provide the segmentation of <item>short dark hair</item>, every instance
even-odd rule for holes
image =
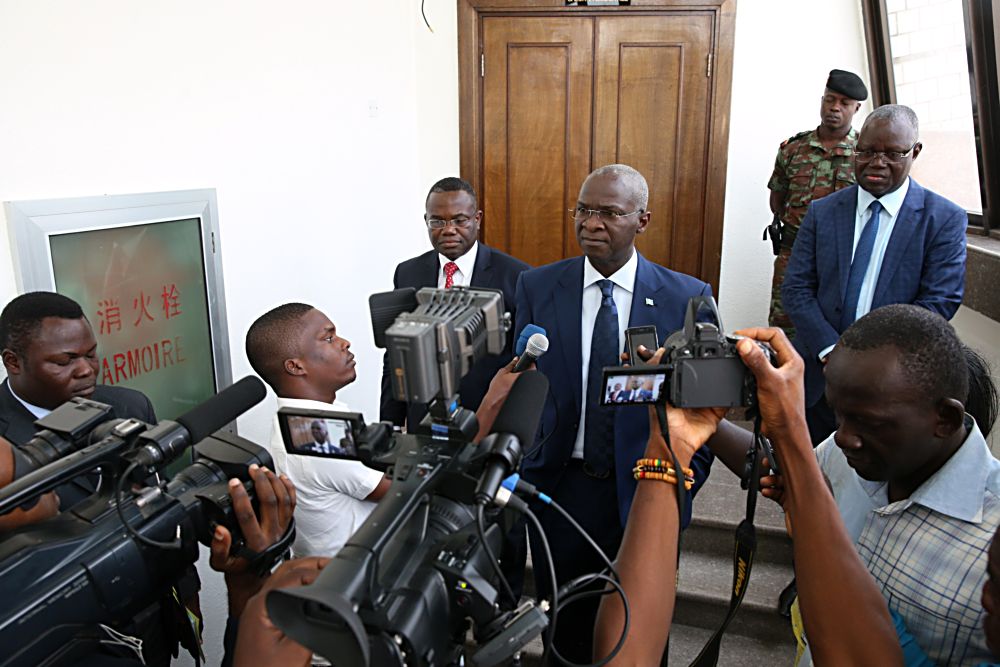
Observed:
[[[998,392],[992,378],[990,364],[977,351],[967,346],[963,346],[968,370],[969,389],[965,404],[966,412],[975,419],[983,435],[988,436],[996,420],[998,412]]]
[[[311,305],[293,302],[281,305],[263,314],[252,323],[246,335],[246,353],[251,367],[273,390],[278,391],[277,383],[283,372],[284,361],[299,354],[298,336],[301,331],[301,318],[315,308]]]
[[[456,177],[446,177],[438,181],[431,187],[425,200],[425,206],[431,194],[437,193],[463,191],[469,194],[473,200],[474,206],[478,209],[478,198],[476,193],[471,184],[463,179]]]
[[[54,292],[37,291],[23,294],[16,297],[7,304],[0,315],[0,349],[9,349],[19,356],[23,355],[29,339],[38,333],[44,318],[51,317],[66,319],[79,319],[85,317],[83,310],[77,302],[70,298]]]
[[[866,118],[862,126],[862,131],[870,124],[876,122],[886,122],[893,123],[898,122],[907,127],[910,131],[914,141],[918,140],[919,136],[919,123],[918,118],[914,110],[907,106],[896,104],[885,104],[873,110]]]
[[[964,401],[969,394],[969,377],[964,348],[954,329],[943,317],[929,310],[910,304],[893,304],[873,310],[852,324],[841,336],[840,344],[854,351],[865,351],[892,346],[898,351],[904,374],[920,392],[926,394],[933,403],[948,398]]]

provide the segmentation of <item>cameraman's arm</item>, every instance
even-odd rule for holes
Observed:
[[[391,485],[391,480],[387,477],[383,477],[369,495],[365,497],[365,501],[378,502],[388,492]]]
[[[492,426],[514,383],[520,375],[511,372],[518,358],[514,358],[504,367],[499,370],[491,381],[488,390],[476,412],[479,429],[473,442],[477,442],[490,433]],[[534,368],[533,364],[530,368]]]
[[[289,479],[283,475],[279,477],[268,469],[252,465],[250,471],[260,509],[260,520],[255,514],[249,497],[242,483],[235,479],[229,481],[229,493],[232,499],[234,513],[248,549],[258,553],[266,550],[284,535],[292,519],[296,499],[294,487]],[[230,616],[235,618],[240,616],[248,599],[259,591],[265,580],[252,569],[249,561],[245,558],[231,554],[232,536],[226,528],[217,525],[212,541],[210,563],[213,569],[224,573],[228,591]]]
[[[622,649],[610,664],[643,666],[659,664],[668,635],[674,607],[679,526],[676,485],[663,481],[647,479],[639,481],[617,560],[617,569],[630,606],[630,629]],[[667,413],[672,447],[682,467],[689,467],[695,453],[714,431],[726,409],[677,410],[668,406]],[[602,598],[595,629],[595,659],[609,655],[620,637],[624,623],[624,608],[618,595],[611,593]],[[654,409],[650,407],[650,434],[645,454],[647,458],[670,458]]]
[[[0,516],[0,534],[21,526],[41,521],[56,515],[59,507],[59,500],[57,494],[53,491],[39,497],[38,502],[28,509],[18,508]],[[5,439],[0,438],[0,488],[4,487],[11,483],[17,476],[16,453],[14,446]]]
[[[717,431],[706,443],[716,457],[722,461],[727,468],[739,477],[743,475],[747,452],[753,441],[753,435],[748,431],[724,419],[719,424]]]
[[[752,329],[738,333],[770,344],[776,353],[779,367],[775,369],[758,346],[747,340],[738,341],[738,349],[745,363],[755,373],[764,432],[773,442],[782,469],[784,486],[783,503],[792,526],[795,569],[801,611],[815,664],[903,664],[900,646],[887,606],[875,582],[863,564],[845,527],[836,504],[825,483],[810,442],[804,414],[803,362],[780,329]]]

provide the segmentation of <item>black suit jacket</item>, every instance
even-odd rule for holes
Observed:
[[[0,388],[0,436],[8,440],[17,447],[21,447],[33,438],[37,430],[34,424],[36,417],[14,397],[5,378]],[[121,387],[98,385],[90,398],[95,401],[107,404],[113,408],[112,418],[133,418],[152,424],[157,422],[152,404],[144,394],[135,390]],[[60,498],[60,509],[70,508],[95,490],[86,477],[81,477],[56,489]]]
[[[510,312],[512,326],[515,319],[515,289],[518,276],[531,266],[519,260],[480,242],[475,263],[469,285],[473,287],[484,287],[502,290],[505,309]],[[474,411],[478,408],[495,373],[512,359],[513,341],[518,332],[508,332],[507,344],[503,353],[485,357],[475,364],[460,384],[459,393],[462,406]],[[440,265],[437,252],[432,250],[403,262],[396,267],[393,281],[395,289],[410,288],[437,287]],[[418,424],[426,413],[426,405],[411,405],[408,411],[406,403],[394,400],[389,383],[387,359],[384,363],[381,390],[380,420],[389,420],[398,425],[403,425],[404,421],[412,425]]]

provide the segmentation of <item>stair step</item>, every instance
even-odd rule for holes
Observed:
[[[692,511],[693,520],[710,525],[730,525],[734,527],[746,516],[746,501],[747,491],[740,488],[740,479],[721,463],[717,461],[712,468],[712,472],[694,500]],[[755,524],[759,531],[772,531],[785,533],[784,512],[778,504],[758,494],[755,513]]]
[[[762,665],[793,665],[796,650],[794,640],[771,641],[728,632],[722,639],[718,664],[723,667],[758,667]],[[670,664],[680,667],[689,665],[712,636],[713,630],[677,623],[673,623],[671,630],[669,648]],[[536,638],[522,652],[522,667],[540,667],[543,648],[541,638]]]
[[[759,667],[763,665],[792,665],[795,657],[795,641],[785,641],[775,642],[736,634],[731,631],[725,634],[721,643],[718,665],[725,667]],[[669,647],[669,661],[671,665],[682,667],[689,665],[712,635],[713,630],[676,623],[672,625]]]
[[[732,580],[732,562],[729,558],[684,551],[681,559],[674,619],[687,625],[713,630],[721,624],[729,605]],[[778,595],[793,577],[793,570],[787,565],[765,561],[755,561],[750,576],[750,580],[741,606],[729,627],[729,632],[758,638],[773,642],[792,641],[789,621],[778,614],[777,607]]]

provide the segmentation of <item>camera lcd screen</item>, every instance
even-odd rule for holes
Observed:
[[[362,422],[360,414],[312,411],[293,412],[283,407],[278,413],[279,423],[286,451],[290,454],[353,460],[358,460],[356,439],[355,435],[357,428]]]
[[[622,405],[651,404],[660,400],[661,394],[664,390],[667,376],[664,369],[645,367],[625,368],[617,367],[604,368],[603,375],[602,405]]]

